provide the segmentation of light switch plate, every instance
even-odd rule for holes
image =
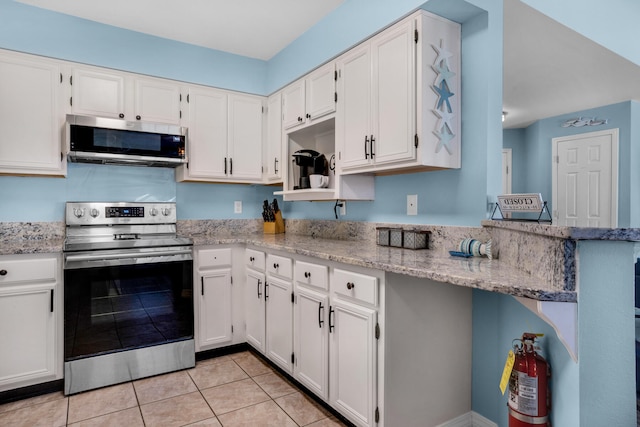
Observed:
[[[418,213],[418,205],[417,195],[407,195],[407,215],[417,215]]]
[[[242,201],[234,201],[234,213],[239,214],[243,213],[242,212]]]

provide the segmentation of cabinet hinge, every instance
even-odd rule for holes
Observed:
[[[70,85],[73,85],[73,75],[71,75],[69,81],[70,79]]]
[[[293,305],[294,302],[294,294],[292,291],[291,296],[291,301]]]
[[[263,105],[261,108],[261,111],[264,115],[265,111],[265,107]]]
[[[295,355],[292,351],[291,358],[291,363],[294,364],[295,360]]]
[[[554,160],[556,164],[557,162],[559,165],[559,156],[554,156]]]
[[[60,73],[60,83],[64,82],[63,81],[63,75],[64,74]]]
[[[54,311],[54,289],[51,289],[50,292],[50,312],[53,313]]]
[[[334,72],[334,80],[337,81],[338,79],[338,72],[336,69]]]
[[[378,339],[380,338],[380,328],[379,323],[376,323],[375,330],[375,338]]]
[[[233,335],[234,331],[234,327],[235,326],[231,325],[231,332]]]
[[[415,148],[418,148],[419,143],[419,139],[418,134],[415,134],[414,139],[414,144]]]
[[[182,102],[182,95],[180,92],[179,97],[179,102]]]
[[[379,408],[377,407],[376,406],[375,415],[375,422],[378,423],[379,421],[380,416],[379,412]]]
[[[233,278],[231,275],[230,280],[231,285],[233,285]]]
[[[70,97],[70,106],[74,105],[73,104],[72,101],[72,97]]]
[[[187,98],[186,99],[187,103],[190,103],[190,94],[187,94]]]
[[[419,38],[418,34],[419,34],[417,29],[415,29],[414,32],[414,39],[415,43],[417,43]]]
[[[64,158],[64,154],[65,153],[61,152],[61,156],[60,161],[62,162]]]
[[[180,109],[179,114],[179,118],[182,119],[182,112]]]
[[[337,102],[338,98],[337,92],[334,92],[334,102]]]

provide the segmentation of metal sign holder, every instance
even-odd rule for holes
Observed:
[[[546,201],[542,201],[541,194],[511,194],[498,196],[498,202],[496,202],[491,216],[491,220],[502,221],[514,221],[546,223],[551,223],[552,219]],[[503,207],[505,212],[514,213],[538,213],[538,219],[528,218],[506,218],[503,211]],[[507,201],[515,202],[513,201],[519,202],[525,200],[532,202],[530,205],[517,203],[510,205]],[[499,211],[501,218],[495,218],[496,211]],[[542,218],[545,213],[548,219],[544,219]]]

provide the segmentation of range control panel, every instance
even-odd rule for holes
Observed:
[[[67,202],[65,216],[66,225],[70,226],[81,225],[104,225],[127,224],[172,224],[176,222],[176,204],[171,202]]]

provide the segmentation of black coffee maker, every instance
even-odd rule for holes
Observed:
[[[294,190],[301,189],[306,189],[310,188],[310,181],[309,176],[315,174],[328,175],[328,162],[324,154],[322,154],[313,150],[303,149],[296,152],[292,155],[295,161],[295,165],[299,167],[298,181],[298,185],[294,185]]]

